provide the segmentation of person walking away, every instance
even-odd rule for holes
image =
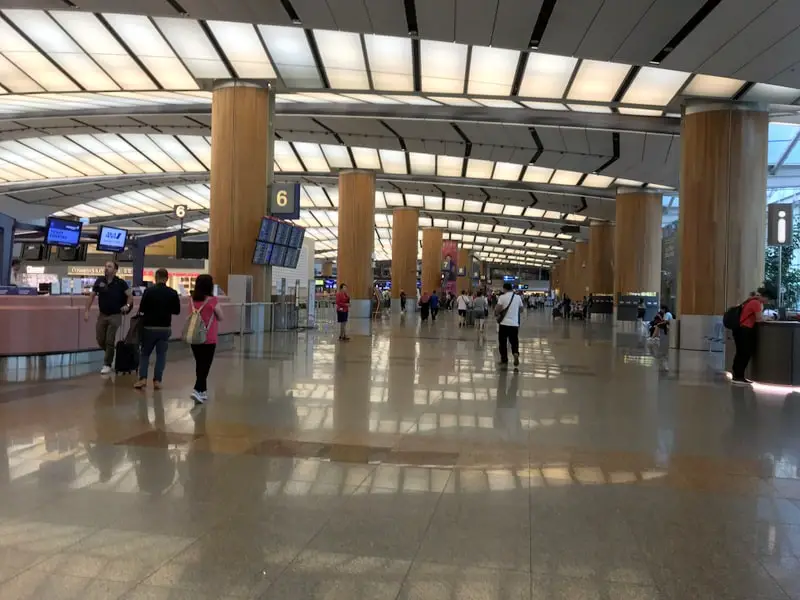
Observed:
[[[503,283],[503,289],[504,293],[499,297],[495,311],[499,326],[498,338],[501,366],[508,364],[508,346],[510,343],[514,366],[519,366],[519,331],[521,304],[520,296],[514,294],[511,283]]]
[[[18,287],[24,284],[24,280],[23,276],[21,272],[21,262],[19,258],[14,258],[11,262],[11,267],[9,281],[10,286]]]
[[[133,385],[137,389],[146,388],[150,356],[155,349],[156,357],[154,370],[153,385],[156,390],[161,389],[166,360],[169,341],[171,334],[172,316],[180,314],[180,299],[178,293],[173,289],[167,286],[169,275],[167,269],[159,268],[155,274],[155,285],[146,289],[142,297],[139,307],[139,314],[142,321],[142,334],[139,367],[139,380]]]
[[[736,349],[732,367],[732,384],[737,385],[748,385],[753,382],[745,378],[745,372],[754,351],[756,342],[756,336],[755,327],[757,322],[763,321],[763,305],[769,300],[766,288],[762,287],[757,290],[755,295],[750,297],[742,303],[740,312],[739,325],[732,331]]]
[[[99,347],[104,350],[104,361],[101,374],[111,374],[114,358],[116,334],[122,322],[122,315],[130,312],[133,307],[133,300],[131,290],[126,282],[117,276],[118,264],[114,261],[108,261],[105,265],[103,276],[97,278],[94,284],[86,305],[83,320],[89,322],[90,310],[95,298],[98,298],[99,313],[96,324],[96,340]]]
[[[430,297],[430,306],[431,318],[434,323],[439,311],[439,302],[440,300],[438,296],[436,291],[434,290]]]
[[[562,300],[562,304],[563,310],[562,318],[566,320],[570,320],[571,316],[572,302],[568,295],[565,294]]]
[[[350,297],[348,293],[346,284],[342,283],[340,286],[335,298],[337,317],[337,321],[339,324],[340,328],[339,341],[349,341],[350,339],[346,333],[346,329],[349,316]]]
[[[211,275],[203,274],[197,276],[191,300],[192,310],[198,312],[201,319],[207,330],[204,343],[191,345],[195,361],[196,373],[196,382],[191,396],[199,405],[204,403],[208,400],[207,387],[207,380],[214,358],[218,337],[218,323],[223,320],[223,314],[217,298],[213,294],[214,283]]]
[[[421,297],[420,295],[419,303],[421,314],[421,321],[426,322],[428,318],[430,309],[430,304],[431,296],[427,292],[423,291]]]
[[[406,306],[407,298],[406,293],[402,290],[401,289],[400,296],[400,301],[401,313],[405,313],[406,311]]]
[[[458,324],[459,327],[466,327],[466,314],[470,307],[470,299],[467,295],[465,290],[462,290],[456,302],[457,306],[458,318],[459,319]]]
[[[483,335],[485,332],[485,320],[488,315],[489,305],[487,298],[483,296],[483,291],[478,290],[477,295],[473,303],[473,310],[475,311],[476,325],[479,335]]]

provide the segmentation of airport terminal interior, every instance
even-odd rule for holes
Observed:
[[[790,0],[183,0],[91,0],[0,0],[0,600],[800,600],[800,245],[800,3]],[[113,339],[114,365],[97,345],[98,329],[111,318],[104,276],[110,262],[130,288],[135,313],[161,267],[180,296],[161,385],[138,377],[120,362],[133,346],[128,316]],[[206,396],[195,382],[196,362],[185,340],[198,275],[211,274],[223,316]],[[748,386],[730,382],[734,343],[722,315],[765,285],[766,322],[756,323]],[[522,299],[518,320],[519,364],[501,364],[501,333],[494,309],[474,309],[477,297],[497,298],[507,283]],[[93,285],[102,301],[85,308]]]

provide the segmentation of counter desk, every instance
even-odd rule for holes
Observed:
[[[757,339],[755,352],[751,360],[748,377],[755,382],[759,383],[800,387],[800,322],[788,321],[766,321],[756,324],[756,333]]]

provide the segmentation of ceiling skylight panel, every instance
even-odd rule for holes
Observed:
[[[288,142],[280,140],[276,140],[274,144],[274,162],[279,165],[281,171],[300,172],[304,170],[303,167]]]
[[[582,183],[583,186],[599,188],[606,188],[613,182],[614,178],[606,176],[593,174],[588,174]]]
[[[163,171],[162,169],[133,147],[120,137],[114,134],[96,134],[94,137],[100,141],[113,152],[126,159],[142,172],[149,173],[159,173]]]
[[[190,184],[188,185],[174,186],[174,190],[184,196],[190,199],[200,206],[206,209],[210,207],[210,192],[209,188],[202,184]]]
[[[345,94],[349,97],[363,102],[375,104],[389,104],[393,105],[402,104],[401,102],[390,97],[376,94]]]
[[[78,87],[43,55],[39,52],[11,27],[7,22],[0,20],[0,52],[10,61],[47,91],[78,91]]]
[[[482,212],[483,207],[483,203],[478,201],[469,200],[465,200],[464,203],[464,209],[463,207],[464,212],[474,213],[478,213]]]
[[[160,31],[195,78],[222,79],[231,77],[230,73],[223,63],[205,32],[197,21],[181,18],[169,18],[155,17],[155,22]]]
[[[563,170],[556,170],[550,180],[550,184],[569,185],[577,185],[583,174],[578,172]]]
[[[322,145],[321,148],[331,168],[353,168],[351,159],[346,147],[337,145]]]
[[[514,216],[519,216],[523,214],[525,207],[516,205],[506,205],[503,211],[503,215]]]
[[[429,40],[420,40],[420,47],[421,84],[423,92],[451,93],[460,94],[464,92],[464,80],[466,69],[468,46],[461,44]]]
[[[466,177],[478,179],[490,179],[491,177],[494,166],[494,162],[485,160],[475,159],[468,159],[467,171],[466,172]]]
[[[93,166],[82,161],[75,156],[65,152],[58,147],[50,143],[50,138],[45,139],[41,138],[32,138],[23,140],[22,144],[48,157],[71,168],[80,173],[87,176],[98,176],[106,174]]]
[[[406,194],[405,197],[406,202],[406,206],[418,208],[424,208],[424,199],[422,195],[418,194]]]
[[[364,36],[365,44],[374,87],[379,90],[400,91],[414,91],[411,39],[370,34]],[[400,97],[396,99],[403,101]]]
[[[522,170],[522,165],[503,162],[498,162],[495,167],[493,179],[511,181],[516,181],[518,180]]]
[[[87,134],[69,135],[67,139],[81,146],[91,153],[102,159],[121,171],[122,173],[131,174],[141,173],[144,171],[133,162],[111,149],[94,136]],[[112,134],[100,134],[99,135],[109,136]],[[156,170],[151,172],[158,172],[157,167]]]
[[[792,88],[770,84],[760,83],[755,83],[749,90],[742,95],[740,99],[744,101],[748,101],[765,102],[783,104],[793,104],[800,96],[800,90]]]
[[[154,142],[150,137],[144,134],[122,134],[123,139],[138,151],[160,167],[163,171],[178,171],[183,170],[173,158],[158,146]],[[184,148],[183,153],[189,154]]]
[[[210,170],[211,162],[211,147],[205,136],[187,135],[179,135],[178,138],[200,162],[202,166],[202,170]]]
[[[62,153],[88,165],[100,175],[113,175],[120,174],[121,171],[67,138],[62,136],[52,136],[47,138],[47,142]],[[28,140],[29,144],[35,140]]]
[[[2,150],[0,157],[22,167],[43,175],[48,178],[65,177],[81,177],[82,173],[58,162],[16,141],[7,141],[0,143]]]
[[[561,217],[561,213],[557,211],[553,211],[551,210],[545,212],[544,217],[548,219],[560,219]],[[543,232],[543,235],[547,236]]]
[[[50,16],[58,22],[66,31],[94,60],[101,68],[111,76],[122,89],[133,90],[140,90],[157,89],[154,83],[106,28],[93,14],[73,11],[50,11]]]
[[[576,58],[558,56],[533,52],[529,53],[526,67],[518,95],[526,97],[551,98],[562,98],[577,62]]]
[[[175,194],[165,194],[164,191],[170,191],[166,188],[162,188],[160,189],[144,189],[140,191],[141,194],[147,197],[155,203],[162,205],[166,209],[174,209],[175,205],[186,203],[189,209],[195,210],[199,208],[194,203],[190,202],[185,198],[179,197]]]
[[[375,207],[380,209],[384,209],[387,207],[385,197],[383,191],[376,191],[375,196]]]
[[[377,150],[371,148],[353,147],[351,149],[357,168],[364,169],[369,169],[380,170],[380,163]]]
[[[459,157],[453,157],[441,155],[437,157],[437,176],[457,177],[461,175],[463,166],[463,158]]]
[[[634,104],[663,106],[669,103],[690,75],[689,73],[649,67],[641,67],[622,99],[622,102]]]
[[[315,61],[310,49],[304,28],[269,25],[259,25],[258,28],[279,73],[287,86],[303,88],[319,88],[323,87]]]
[[[177,138],[171,135],[162,134],[160,135],[152,135],[149,139],[171,159],[177,163],[184,171],[191,172],[198,172],[207,170],[205,166],[198,161],[187,148],[180,143]]]
[[[663,112],[662,110],[651,109],[633,108],[619,106],[617,110],[621,114],[635,115],[642,116],[661,116]]]
[[[358,34],[339,31],[315,30],[314,35],[326,73],[332,88],[347,89],[369,89],[369,83],[360,36]]]
[[[442,198],[437,196],[424,196],[424,206],[425,210],[442,210]]]
[[[459,212],[463,211],[464,200],[453,198],[446,198],[444,204],[444,210],[454,212]]]
[[[553,173],[553,169],[535,166],[536,165],[528,165],[524,176],[523,181],[531,183],[545,183],[549,181]]]
[[[591,60],[584,60],[581,64],[570,88],[568,98],[572,100],[584,100],[602,102],[611,102],[630,69],[627,65]]]
[[[0,159],[0,168],[4,173],[3,177],[11,181],[21,181],[42,179],[44,176],[38,173],[19,166],[13,163]]]
[[[565,217],[567,221],[576,222],[583,222],[587,220],[587,217],[581,215],[573,214],[569,214]]]
[[[404,206],[404,203],[402,194],[398,192],[385,192],[384,195],[386,203],[388,207],[397,207]]]
[[[470,99],[462,97],[445,97],[439,96],[433,97],[433,95],[430,99],[437,102],[445,105],[454,106],[479,106],[479,104]]]
[[[607,106],[602,105],[582,104],[569,104],[568,107],[571,110],[577,112],[594,113],[611,114],[612,112],[611,108]]]
[[[176,56],[162,36],[148,18],[143,16],[115,14],[104,14],[105,19],[155,78],[167,89],[183,89],[187,90],[198,89],[198,85],[187,70]]]
[[[263,78],[268,79],[275,78],[276,74],[272,64],[264,49],[260,38],[253,25],[244,23],[237,23],[222,21],[206,21],[209,28],[234,69],[239,77],[246,78]]]
[[[410,164],[412,173],[418,175],[432,175],[436,173],[436,156],[432,154],[412,152],[409,155]]]
[[[464,229],[468,231],[477,231],[478,229],[478,223],[468,221],[464,221]]]
[[[475,98],[476,102],[484,106],[495,108],[521,108],[519,104],[511,100],[506,99],[490,98]]]
[[[433,227],[435,227],[445,229],[447,228],[447,221],[444,219],[434,218],[433,221]]]
[[[473,46],[471,55],[468,88],[468,94],[499,96],[509,96],[519,58],[519,52],[510,50],[489,47]]]
[[[727,78],[708,75],[695,75],[682,92],[682,95],[689,96],[714,97],[723,98],[730,98],[735,95],[745,82],[741,80]]]
[[[323,188],[316,186],[304,186],[304,190],[305,190],[314,207],[320,208],[327,207],[331,207],[331,203]]]
[[[491,214],[502,214],[505,205],[499,203],[487,202],[484,207],[484,213]]]
[[[389,150],[381,149],[379,152],[384,173],[395,174],[407,174],[406,156],[403,151]]]
[[[330,168],[318,144],[303,142],[294,142],[293,144],[296,151],[308,171],[315,172],[330,172]]]
[[[335,208],[339,208],[339,194],[338,187],[328,187],[323,189],[324,192],[329,199],[329,204]]]
[[[522,101],[522,104],[529,108],[536,110],[559,110],[564,111],[568,109],[563,103],[540,102],[526,101]]]
[[[14,93],[22,93],[39,92],[43,90],[36,82],[20,70],[3,56],[0,54],[0,83],[7,89]]]

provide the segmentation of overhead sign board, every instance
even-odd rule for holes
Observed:
[[[298,219],[300,216],[300,183],[292,184],[274,184],[271,186],[270,199],[270,214],[281,219]]]

